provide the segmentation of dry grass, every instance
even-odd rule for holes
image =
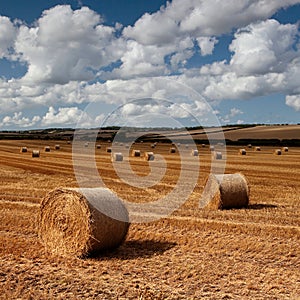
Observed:
[[[245,157],[237,155],[238,147],[227,147],[226,173],[243,172],[248,179],[251,187],[250,203],[248,209],[213,211],[200,210],[198,206],[204,183],[211,166],[211,154],[207,149],[200,147],[201,169],[197,185],[186,203],[170,217],[148,224],[132,224],[125,243],[115,250],[87,259],[57,257],[46,252],[38,237],[37,219],[40,200],[52,190],[62,185],[74,188],[77,184],[72,169],[71,144],[63,144],[61,150],[49,154],[45,153],[37,160],[31,159],[31,153],[18,153],[24,143],[30,149],[44,149],[43,141],[0,141],[0,220],[0,299],[298,299],[300,295],[300,251],[299,247],[300,231],[300,149],[290,147],[288,154],[274,159],[273,148],[265,146],[261,154],[253,151]],[[103,143],[103,150],[97,151],[97,165],[105,183],[118,194],[128,200],[138,202],[155,200],[173,189],[180,173],[181,164],[178,156],[169,154],[170,145],[157,144],[155,152],[164,155],[168,169],[161,183],[144,190],[128,186],[118,178],[112,167],[111,156],[105,151],[107,144]],[[132,157],[131,166],[141,177],[149,174],[149,162]],[[144,143],[139,145],[142,152],[149,150],[150,144]],[[191,165],[195,161],[187,150]]]

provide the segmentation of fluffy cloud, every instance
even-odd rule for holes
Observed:
[[[197,41],[200,49],[201,55],[206,56],[204,55],[209,55],[213,53],[213,51],[215,44],[217,44],[218,41],[217,40],[215,37],[200,37],[196,39],[198,40]]]
[[[32,82],[43,82],[63,84],[76,80],[78,81],[94,79],[94,71],[109,64],[119,58],[122,47],[122,40],[117,40],[114,35],[115,28],[101,25],[101,17],[93,11],[86,7],[74,11],[68,6],[57,6],[45,11],[34,27],[29,27],[25,25],[20,26],[17,38],[15,44],[15,51],[19,58],[28,64],[28,71],[23,79]]]
[[[53,126],[57,125],[64,124],[64,126],[75,126],[79,123],[81,127],[93,127],[100,126],[104,118],[103,113],[94,118],[86,113],[86,112],[81,110],[77,107],[61,107],[56,110],[50,105],[48,112],[43,116],[41,123],[44,126]]]
[[[9,55],[9,49],[12,48],[15,40],[17,30],[13,24],[10,20],[10,19],[4,16],[0,16],[0,58],[2,58]]]
[[[7,116],[3,117],[2,121],[0,122],[0,126],[3,127],[17,126],[22,128],[31,127],[35,125],[39,122],[41,118],[39,116],[35,116],[32,118],[24,117],[22,114],[22,112],[18,112],[17,114],[16,112],[12,115],[14,116]]]
[[[296,111],[300,111],[300,95],[293,95],[291,96],[287,96],[286,99],[286,104],[291,107],[295,109]]]

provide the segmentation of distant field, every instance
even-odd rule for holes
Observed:
[[[238,155],[238,146],[227,147],[226,160],[226,173],[243,172],[250,182],[250,208],[240,210],[208,211],[199,209],[198,205],[205,181],[211,166],[211,154],[208,148],[199,147],[200,158],[190,156],[190,149],[185,150],[191,165],[199,158],[201,167],[197,185],[186,203],[169,217],[151,223],[131,225],[127,239],[119,249],[92,258],[82,259],[66,259],[52,256],[44,250],[37,236],[39,204],[43,196],[56,187],[77,187],[72,164],[72,146],[65,141],[27,141],[1,140],[0,148],[0,299],[299,299],[300,293],[300,148],[290,147],[288,152],[280,156],[273,155],[274,147],[261,147],[261,153],[247,148],[247,156]],[[181,163],[179,155],[169,153],[170,144],[160,144],[153,150],[148,143],[134,145],[142,151],[153,151],[164,156],[168,168],[161,182],[147,189],[138,189],[125,184],[114,171],[109,154],[105,152],[106,143],[102,143],[102,149],[95,149],[97,166],[105,184],[126,200],[137,202],[153,201],[170,192],[175,186],[180,173]],[[230,139],[247,138],[299,138],[300,126],[282,127],[271,126],[232,130],[225,133],[225,137]],[[141,176],[146,176],[150,170],[148,162],[138,158],[130,158],[132,169]],[[41,158],[31,158],[31,149],[40,149]],[[19,153],[20,146],[28,146],[29,153]],[[42,151],[47,144],[51,146],[51,153]],[[56,143],[61,145],[60,151],[53,150]]]

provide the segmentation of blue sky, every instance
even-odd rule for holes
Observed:
[[[0,130],[54,127],[75,127],[79,119],[87,127],[100,126],[107,116],[117,109],[129,120],[136,120],[139,114],[145,114],[145,120],[159,112],[177,120],[184,125],[194,125],[184,111],[190,111],[204,126],[209,124],[208,115],[212,112],[221,124],[250,123],[300,123],[300,57],[299,30],[300,0],[240,0],[219,1],[215,0],[175,0],[169,2],[157,0],[147,1],[140,0],[104,1],[87,0],[75,1],[30,1],[13,0],[0,3]],[[167,108],[158,106],[156,102],[146,110],[129,104],[132,99],[152,98],[168,99],[176,104]],[[91,116],[86,109],[91,102],[97,104],[97,111]]]

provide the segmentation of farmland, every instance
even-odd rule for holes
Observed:
[[[56,257],[47,252],[40,242],[37,234],[38,226],[37,218],[41,199],[51,190],[58,187],[77,187],[72,162],[72,145],[64,141],[20,140],[0,140],[0,219],[0,299],[227,299],[300,299],[300,184],[300,148],[290,147],[288,152],[278,156],[273,155],[274,147],[261,147],[260,153],[248,148],[245,156],[238,155],[239,146],[228,146],[226,156],[226,173],[242,172],[247,177],[250,187],[250,206],[246,209],[238,209],[211,211],[200,209],[199,202],[207,176],[211,167],[211,154],[208,148],[198,147],[200,157],[191,157],[189,148],[186,152],[191,165],[198,158],[201,166],[198,180],[193,192],[184,204],[170,216],[151,223],[131,224],[125,243],[118,249],[85,259]],[[96,161],[100,174],[106,186],[128,201],[139,202],[153,201],[170,192],[174,187],[179,177],[181,165],[179,154],[169,154],[170,144],[160,144],[153,150],[148,142],[134,145],[143,152],[148,151],[163,155],[166,161],[167,170],[161,182],[151,187],[141,189],[130,186],[123,182],[113,168],[110,154],[104,150],[108,144],[103,142],[100,149],[95,149]],[[138,157],[131,158],[130,163],[133,169],[139,176],[145,176],[150,172],[149,163]],[[40,149],[40,158],[31,158],[31,149]],[[19,151],[21,146],[27,146],[29,150],[26,154]],[[47,154],[43,149],[48,145],[52,148]],[[61,150],[54,150],[55,144],[60,144]]]

